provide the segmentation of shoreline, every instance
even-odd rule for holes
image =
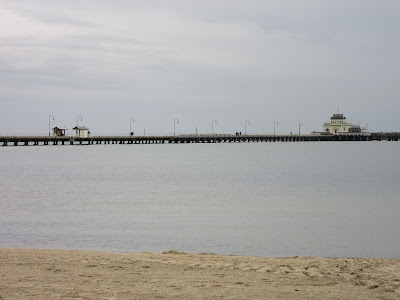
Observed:
[[[171,250],[158,254],[146,252],[138,253],[121,253],[79,250],[58,250],[11,248],[0,248],[0,299],[119,299],[206,299],[213,298],[236,299],[365,299],[377,298],[386,299],[400,299],[400,260],[379,258],[332,258],[304,256],[279,258],[219,255],[211,253],[190,254]]]

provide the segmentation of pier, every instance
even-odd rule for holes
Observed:
[[[324,135],[312,135],[307,134],[303,135],[231,135],[227,134],[209,135],[190,135],[168,136],[91,136],[87,137],[65,136],[61,137],[53,136],[0,136],[0,146],[17,146],[40,145],[72,145],[117,144],[162,144],[207,143],[239,143],[262,142],[310,142],[359,141],[399,141],[400,136],[400,132],[393,132],[389,133],[372,133],[350,134]]]

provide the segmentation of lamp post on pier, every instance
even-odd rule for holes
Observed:
[[[250,124],[248,120],[246,120],[245,123],[245,136],[247,133],[247,124]]]
[[[274,136],[276,133],[276,125],[278,125],[278,122],[276,121],[274,121]]]
[[[135,119],[132,117],[130,117],[130,126],[129,135],[131,135],[132,137],[133,133],[131,128],[132,126],[132,122],[135,122]]]
[[[53,115],[49,115],[49,138],[50,136],[50,131],[51,133],[50,128],[50,119],[52,116],[52,120],[54,120],[54,116]]]
[[[80,116],[78,116],[77,119],[76,134],[77,138],[79,135],[78,123],[79,125],[78,121],[79,123],[79,118],[80,118],[82,122],[82,117]]]
[[[212,120],[212,136],[214,133],[213,128],[215,123],[216,125],[217,123],[217,121],[216,120]]]
[[[303,124],[302,122],[299,122],[299,137],[300,135],[300,127],[304,125]]]
[[[176,133],[175,128],[176,124],[178,123],[179,125],[179,120],[180,119],[176,118],[174,120],[174,137]]]

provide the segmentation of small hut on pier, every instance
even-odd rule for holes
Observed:
[[[89,135],[90,134],[89,129],[84,126],[77,126],[72,129],[76,131],[76,137],[81,138],[87,138]]]
[[[54,127],[53,130],[53,136],[58,137],[63,137],[67,134],[65,134],[66,130],[70,130],[68,128],[64,127]]]

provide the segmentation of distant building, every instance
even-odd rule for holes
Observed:
[[[72,129],[76,131],[76,137],[80,138],[84,138],[88,137],[90,133],[88,128],[87,128],[84,126],[77,126]]]
[[[66,135],[65,132],[65,131],[69,129],[65,127],[54,127],[53,130],[53,136],[58,137],[62,137]]]
[[[353,125],[352,123],[346,122],[346,116],[345,118],[343,114],[332,114],[334,115],[330,118],[331,122],[329,123],[324,123],[323,126],[323,132],[326,133],[334,134],[345,133],[360,133],[366,129],[359,126],[361,125]]]

